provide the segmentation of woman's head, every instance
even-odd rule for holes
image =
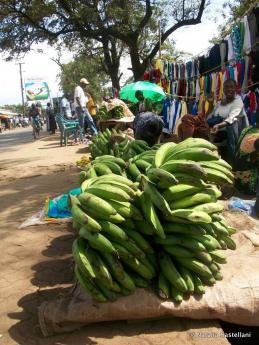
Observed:
[[[224,82],[223,87],[223,91],[227,100],[230,101],[231,101],[235,98],[236,90],[237,85],[235,80],[231,79],[228,79]]]

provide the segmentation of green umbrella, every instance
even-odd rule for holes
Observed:
[[[120,97],[121,99],[130,101],[134,103],[138,103],[138,99],[135,96],[136,91],[142,91],[145,98],[149,98],[150,99],[154,102],[159,102],[163,100],[166,96],[162,88],[159,86],[153,83],[146,81],[137,81],[139,82],[132,83],[124,86],[120,91]]]

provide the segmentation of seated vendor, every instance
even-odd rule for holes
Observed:
[[[162,132],[164,125],[162,118],[151,112],[147,112],[143,113],[141,113],[138,117],[134,119],[133,128],[134,126],[134,135],[135,139],[139,140],[143,140],[147,142],[150,147],[158,143],[159,143]]]
[[[139,90],[137,92],[136,90],[135,96],[138,100],[138,102],[136,105],[135,111],[134,115],[138,115],[139,113],[146,112],[152,112],[153,110],[153,104],[150,98],[145,98],[143,92]]]
[[[235,178],[235,185],[238,190],[245,194],[254,195],[256,194],[257,198],[255,207],[259,216],[259,111],[256,114],[256,125],[247,128],[243,130],[238,141],[235,159],[233,167]]]
[[[248,124],[247,116],[244,110],[244,106],[241,97],[236,94],[236,81],[227,78],[223,85],[224,99],[218,103],[215,107],[213,106],[214,96],[212,93],[208,99],[209,108],[205,115],[201,114],[197,116],[190,115],[186,115],[182,118],[182,122],[178,131],[179,139],[183,140],[189,137],[202,137],[208,140],[217,142],[220,137],[224,137],[224,133],[219,133],[224,131],[227,143],[226,145],[227,153],[223,158],[227,160],[231,163],[233,162],[235,152],[238,139],[241,132]]]

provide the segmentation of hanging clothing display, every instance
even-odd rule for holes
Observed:
[[[162,113],[165,125],[164,131],[168,133],[174,133],[181,121],[181,117],[185,114],[205,114],[208,104],[206,100],[209,95],[214,94],[214,99],[216,103],[223,98],[223,85],[224,81],[230,78],[236,81],[237,85],[237,93],[243,96],[244,94],[249,95],[249,111],[251,114],[249,118],[251,124],[254,120],[254,95],[248,93],[252,90],[253,94],[258,87],[259,79],[259,7],[256,7],[233,26],[229,35],[219,43],[211,47],[207,53],[186,62],[173,62],[161,59],[157,59],[153,67],[146,70],[143,76],[143,80],[149,80],[156,83],[161,86],[168,95],[164,103],[164,107]]]

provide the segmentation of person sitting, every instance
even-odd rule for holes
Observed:
[[[162,132],[164,125],[162,118],[151,112],[145,112],[140,114],[137,118],[135,118],[133,123],[134,135],[135,139],[139,140],[143,140],[147,142],[147,143],[150,147],[158,143],[159,143]]]
[[[227,141],[226,147],[227,151],[223,158],[232,163],[233,161],[237,143],[241,131],[248,126],[248,120],[244,109],[244,105],[240,96],[236,94],[236,88],[237,86],[235,80],[227,79],[223,85],[224,99],[218,103],[214,108],[213,104],[214,98],[213,92],[208,98],[209,108],[205,115],[200,114],[199,116],[187,115],[183,116],[181,125],[179,127],[178,131],[179,139],[183,140],[189,137],[202,137],[208,140],[218,142],[225,137]],[[223,131],[226,133],[221,133]]]
[[[139,90],[137,90],[135,94],[136,99],[137,97],[138,102],[136,105],[136,107],[134,115],[136,115],[143,112],[153,112],[153,105],[152,101],[148,98],[145,98],[143,92]]]
[[[256,114],[256,126],[251,126],[243,130],[240,136],[237,146],[233,168],[235,179],[235,187],[241,192],[248,195],[256,195],[257,198],[255,208],[259,216],[259,111]]]

